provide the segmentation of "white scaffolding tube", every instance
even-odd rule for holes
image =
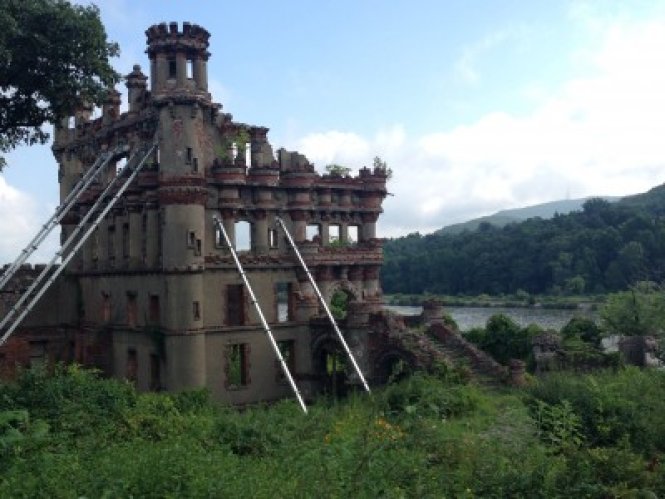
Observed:
[[[123,194],[157,146],[154,142],[141,158],[141,150],[137,151],[127,163],[125,167],[108,185],[68,238],[49,263],[23,294],[5,317],[0,324],[0,331],[18,311],[23,304],[30,296],[76,237],[81,230],[94,213],[104,201],[106,196],[116,183],[127,171],[131,172],[128,177],[94,221],[65,258],[61,264],[32,298],[19,315],[12,323],[0,339],[1,347],[63,270],[76,253]],[[135,167],[131,166],[132,160],[142,158]]]
[[[101,154],[95,162],[85,173],[79,180],[65,199],[56,210],[54,214],[41,228],[37,234],[22,251],[17,258],[5,271],[0,279],[0,290],[4,287],[17,271],[24,262],[36,251],[47,236],[53,230],[69,211],[81,195],[110,161],[120,153],[126,150],[128,146],[119,146],[112,151],[108,151]]]
[[[296,397],[304,413],[307,414],[307,408],[285,361],[274,337],[259,305],[255,295],[237,255],[237,254],[223,225],[217,216],[213,215],[213,221],[217,229],[223,236],[246,288],[249,292],[252,304],[259,316],[265,331],[276,355],[280,363],[282,369],[289,382]]]
[[[372,393],[365,379],[363,374],[354,357],[337,324],[327,304],[320,291],[307,266],[289,232],[283,220],[279,217],[275,217],[278,224],[283,230],[302,267],[305,271],[316,293],[321,304],[325,310],[331,322],[340,342],[349,358],[367,393]]]

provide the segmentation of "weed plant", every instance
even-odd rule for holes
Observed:
[[[285,401],[238,410],[212,403],[204,390],[177,394],[138,394],[129,383],[99,378],[96,373],[75,367],[59,368],[52,375],[42,371],[25,371],[14,384],[0,385],[0,497],[510,497],[648,497],[665,494],[665,477],[660,461],[665,449],[664,373],[630,369],[587,376],[559,374],[537,382],[525,391],[488,389],[461,382],[459,377],[414,375],[375,391],[373,396],[353,394],[343,401],[320,399],[311,404],[309,415],[303,415],[295,402]]]

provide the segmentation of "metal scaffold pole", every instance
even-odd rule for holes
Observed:
[[[338,338],[351,362],[367,393],[372,393],[360,368],[357,363],[332,314],[308,268],[289,232],[283,220],[279,217],[275,217],[277,223],[283,230],[291,247],[294,251],[301,265],[305,271],[315,291],[320,302],[328,316],[338,337]]]
[[[2,289],[13,276],[20,267],[39,247],[45,239],[64,217],[74,205],[81,195],[89,186],[108,163],[112,159],[122,152],[126,151],[127,146],[119,146],[112,150],[102,153],[92,166],[88,169],[75,185],[72,190],[50,218],[41,228],[37,234],[21,252],[17,258],[5,271],[0,279],[0,289]]]
[[[213,221],[217,229],[223,235],[225,242],[229,249],[242,280],[250,295],[251,301],[262,323],[264,329],[267,335],[284,373],[287,378],[296,397],[304,413],[307,414],[307,408],[295,382],[286,363],[269,326],[265,318],[244,270],[238,257],[234,247],[222,223],[217,216],[213,216]]]
[[[96,201],[49,263],[27,289],[0,323],[0,331],[18,312],[23,305],[42,282],[51,269],[69,246],[76,238],[85,225],[101,205],[117,182],[126,172],[130,172],[128,177],[109,201],[54,272],[39,289],[22,311],[0,338],[0,347],[4,344],[18,326],[70,261],[129,186],[157,146],[154,142],[141,157],[142,151],[137,151],[130,159],[122,172],[115,177],[98,197]],[[136,166],[132,166],[132,160],[138,160]]]

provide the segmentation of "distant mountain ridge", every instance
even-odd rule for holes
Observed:
[[[584,203],[590,199],[596,198],[600,198],[610,202],[615,202],[623,198],[615,196],[592,196],[583,198],[560,200],[543,203],[520,208],[502,210],[490,215],[481,217],[464,222],[448,225],[434,232],[437,234],[457,234],[466,231],[475,231],[483,223],[488,223],[493,226],[500,228],[510,223],[520,222],[530,218],[539,217],[545,219],[550,219],[556,214],[567,214],[574,211],[581,211]]]
[[[528,208],[520,214],[527,220],[517,221],[513,209],[498,213],[515,222],[500,227],[481,221],[477,230],[463,230],[457,233],[411,234],[384,243],[384,264],[381,272],[382,286],[385,293],[465,295],[491,294],[514,294],[521,290],[531,294],[595,294],[619,291],[638,281],[662,282],[665,277],[665,183],[644,193],[627,196],[613,202],[600,198],[576,200],[579,209],[565,214],[561,212],[572,208],[570,204],[546,203],[546,210]],[[550,218],[539,216],[557,212],[561,214]]]

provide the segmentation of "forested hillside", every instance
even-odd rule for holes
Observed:
[[[384,247],[385,263],[382,273],[383,288],[386,293],[489,294],[514,293],[520,289],[532,293],[599,293],[624,289],[630,284],[642,280],[661,281],[665,276],[665,184],[642,194],[629,197],[615,203],[594,199],[587,201],[581,211],[544,220],[536,218],[498,228],[483,223],[476,231],[457,234],[410,235],[387,241]]]

